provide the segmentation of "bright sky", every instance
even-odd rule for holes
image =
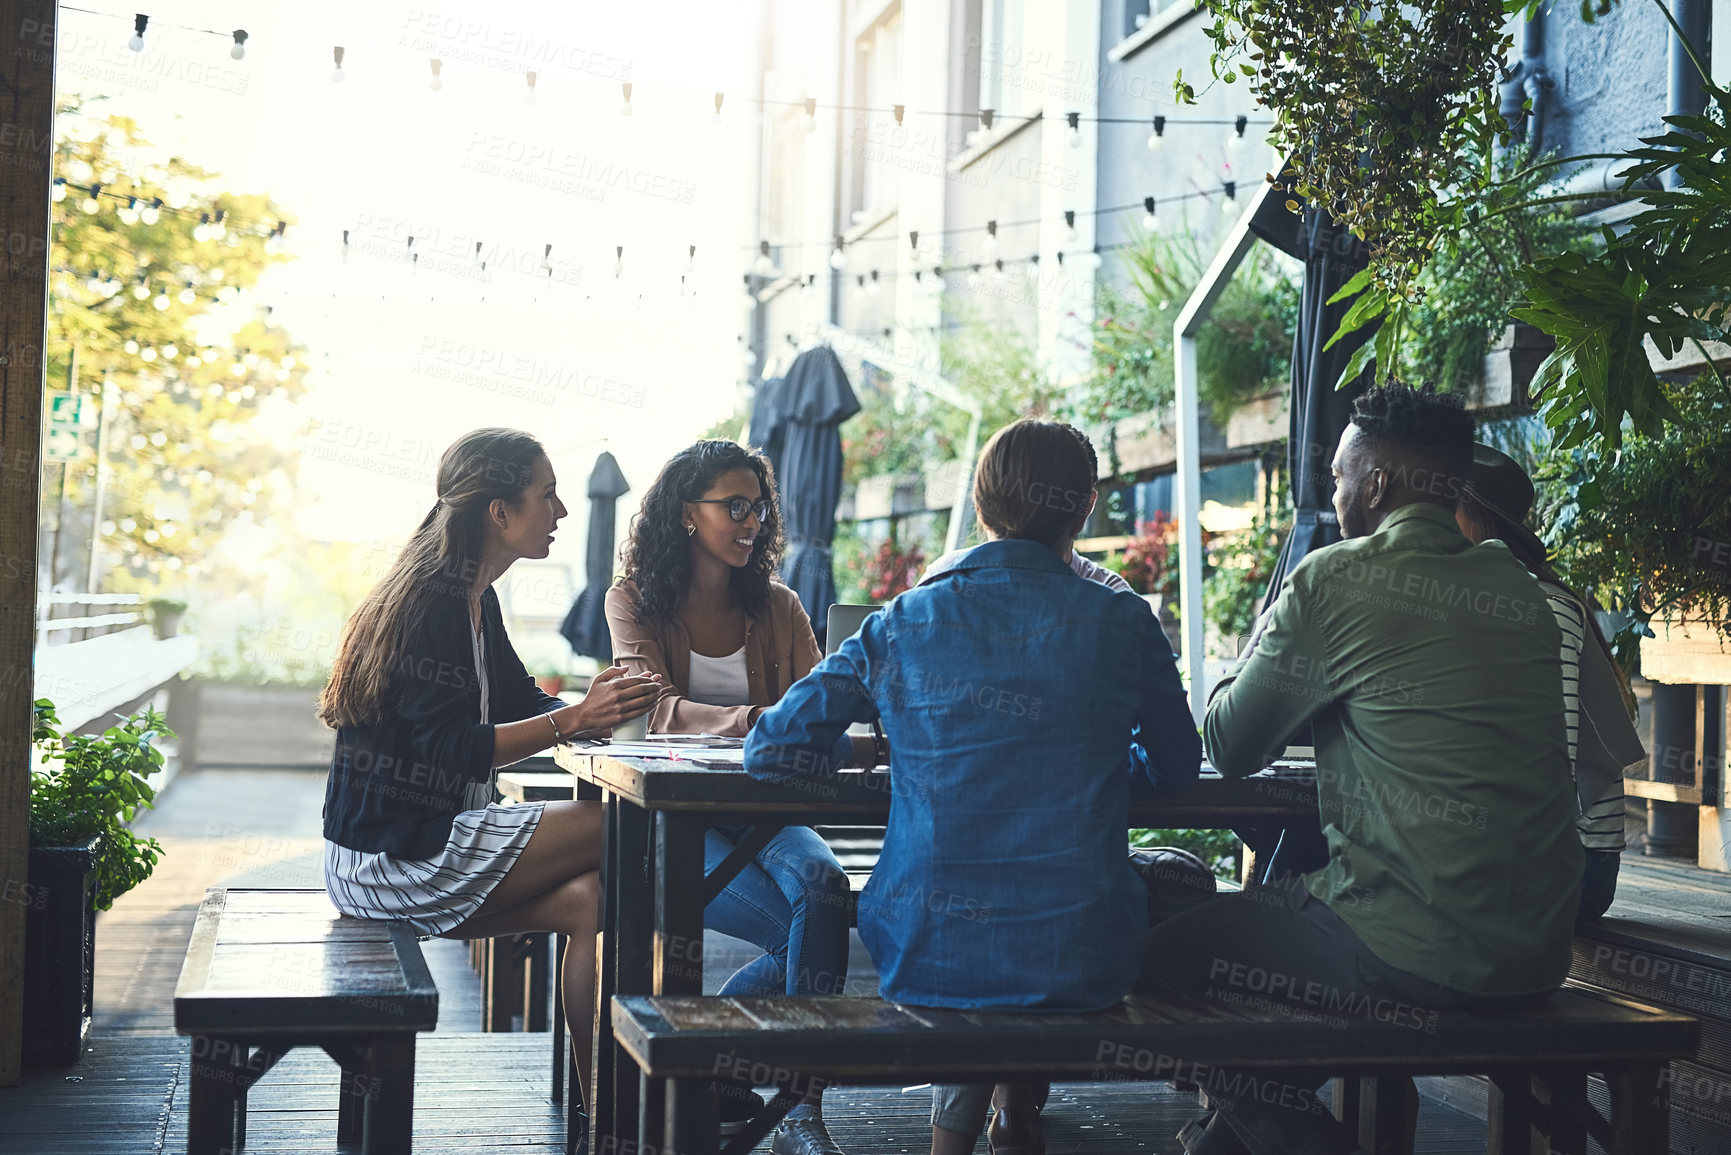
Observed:
[[[236,191],[267,192],[298,219],[286,236],[296,260],[270,273],[255,294],[311,353],[310,396],[277,424],[287,441],[303,446],[299,490],[306,528],[321,539],[400,540],[431,504],[437,456],[460,433],[485,424],[524,427],[548,445],[572,516],[562,525],[553,558],[571,563],[581,584],[586,477],[600,449],[612,450],[635,490],[620,502],[620,532],[662,460],[732,408],[741,371],[742,295],[755,152],[749,90],[758,20],[752,0],[676,0],[660,3],[246,3],[176,0],[152,10],[144,54],[127,49],[135,8],[106,5],[102,16],[61,8],[60,91],[115,96],[106,107],[136,118],[145,137],[217,172]],[[248,30],[245,60],[230,60],[231,40],[171,27]],[[621,80],[633,82],[633,116],[621,117]],[[333,83],[332,46],[345,48],[343,83]],[[714,91],[730,95],[720,125],[711,124]],[[679,290],[692,244],[694,298]],[[430,58],[442,59],[441,91],[430,91]],[[525,104],[527,71],[538,72],[534,105]],[[615,246],[624,246],[623,274],[615,278]],[[473,260],[477,240],[489,265],[484,273]],[[553,275],[539,269],[549,243]],[[410,272],[408,236],[421,260]]]

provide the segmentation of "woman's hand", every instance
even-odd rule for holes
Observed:
[[[659,675],[630,676],[625,667],[614,665],[595,675],[584,700],[573,707],[580,721],[577,731],[611,728],[644,714],[652,707],[664,684]]]

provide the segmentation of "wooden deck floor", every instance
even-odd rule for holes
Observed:
[[[131,1155],[185,1150],[187,1043],[177,1037],[131,1035],[95,1039],[85,1061],[72,1071],[31,1071],[20,1087],[0,1092],[0,1152],[34,1155]],[[479,1155],[554,1155],[562,1150],[562,1111],[547,1100],[546,1035],[440,1033],[424,1037],[418,1050],[414,1149],[427,1152],[463,1151]],[[1056,1087],[1045,1117],[1051,1155],[1132,1152],[1178,1155],[1175,1131],[1198,1112],[1194,1098],[1155,1084],[1083,1084]],[[248,1153],[335,1152],[336,1067],[316,1051],[291,1053],[254,1091],[249,1102]],[[832,1134],[849,1155],[922,1155],[929,1146],[929,1095],[924,1089],[840,1087],[831,1092],[825,1104]],[[1484,1152],[1483,1123],[1428,1100],[1420,1124],[1419,1155],[1473,1155]]]
[[[172,1035],[171,997],[197,907],[206,886],[320,886],[323,776],[319,773],[259,769],[200,771],[183,775],[138,827],[163,843],[166,853],[153,878],[98,919],[95,1037],[85,1061],[74,1069],[30,1071],[21,1087],[0,1091],[0,1155],[71,1155],[184,1151],[186,1041]],[[421,1040],[417,1076],[417,1151],[550,1152],[561,1151],[563,1111],[550,1103],[548,1035],[479,1034],[480,988],[461,943],[437,940],[423,944],[441,994],[440,1031]],[[1194,1099],[1159,1085],[1093,1085],[1059,1087],[1046,1117],[1050,1151],[1178,1153],[1175,1131],[1198,1112]],[[282,1063],[254,1092],[248,1151],[333,1151],[336,1068],[316,1052],[298,1052]],[[1721,877],[1629,855],[1615,915],[1680,924],[1692,943],[1731,959],[1731,889]],[[843,1087],[834,1090],[825,1108],[835,1135],[849,1155],[926,1151],[930,1098],[924,1090]],[[1463,1155],[1485,1151],[1481,1101],[1462,1080],[1427,1080],[1418,1151],[1426,1155]],[[715,965],[705,984],[711,990],[753,951],[715,935],[704,956]],[[869,960],[855,938],[849,989],[876,987]]]

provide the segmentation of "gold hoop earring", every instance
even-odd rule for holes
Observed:
[[[695,524],[687,524],[686,531],[688,537],[694,535],[695,531]]]

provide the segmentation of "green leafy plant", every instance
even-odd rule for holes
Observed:
[[[1731,393],[1717,377],[1708,373],[1683,386],[1662,386],[1681,420],[1665,425],[1657,436],[1632,438],[1603,460],[1597,443],[1572,447],[1556,441],[1542,459],[1537,474],[1545,536],[1566,576],[1610,607],[1629,611],[1632,621],[1612,642],[1625,659],[1636,635],[1652,636],[1647,623],[1656,616],[1702,622],[1731,638]]]
[[[1340,223],[1373,247],[1372,279],[1396,296],[1410,296],[1413,278],[1427,261],[1443,215],[1443,192],[1456,184],[1468,145],[1488,156],[1492,142],[1506,136],[1507,127],[1499,111],[1502,62],[1512,43],[1504,15],[1537,4],[1537,0],[1422,0],[1400,5],[1364,0],[1341,4],[1269,3],[1265,0],[1199,0],[1214,20],[1205,30],[1212,43],[1210,67],[1217,83],[1247,82],[1258,102],[1276,114],[1270,141],[1289,164],[1277,177],[1295,199],[1326,206]],[[1194,103],[1195,90],[1179,73],[1173,88],[1180,103]]]
[[[1629,183],[1654,182],[1673,170],[1682,183],[1677,187],[1643,193],[1648,207],[1630,220],[1621,235],[1606,229],[1604,246],[1597,254],[1570,250],[1538,261],[1519,272],[1526,298],[1512,312],[1557,339],[1557,350],[1539,367],[1533,383],[1545,419],[1565,449],[1597,437],[1613,450],[1621,441],[1625,417],[1636,432],[1654,437],[1679,416],[1654,372],[1645,344],[1649,341],[1667,358],[1694,344],[1708,362],[1703,342],[1731,340],[1731,128],[1724,123],[1731,92],[1709,83],[1714,108],[1709,115],[1665,118],[1671,130],[1627,154],[1633,163],[1619,174]]]
[[[1093,427],[1169,408],[1173,401],[1172,322],[1200,278],[1208,258],[1192,236],[1145,235],[1123,252],[1127,284],[1103,283],[1097,298],[1090,375],[1067,400],[1069,416]],[[1283,385],[1287,376],[1298,309],[1298,279],[1292,263],[1271,248],[1259,247],[1245,260],[1221,296],[1197,342],[1198,396],[1216,423],[1224,424],[1235,410],[1254,397]]]
[[[1273,520],[1263,514],[1247,529],[1214,533],[1208,549],[1212,570],[1203,583],[1204,618],[1226,640],[1249,632],[1258,613],[1271,576],[1278,561],[1285,532],[1290,526],[1289,518]]]
[[[163,849],[154,839],[139,838],[127,827],[139,810],[154,806],[155,792],[146,779],[161,770],[164,758],[155,739],[174,736],[161,713],[147,707],[97,735],[62,734],[52,700],[39,698],[33,705],[33,737],[43,768],[31,772],[30,833],[33,846],[76,846],[97,838],[95,906],[106,911],[116,898],[150,877]]]
[[[1169,846],[1187,850],[1207,863],[1218,878],[1232,879],[1236,877],[1241,844],[1236,836],[1229,830],[1156,828],[1136,828],[1129,831],[1130,847],[1135,848]]]

